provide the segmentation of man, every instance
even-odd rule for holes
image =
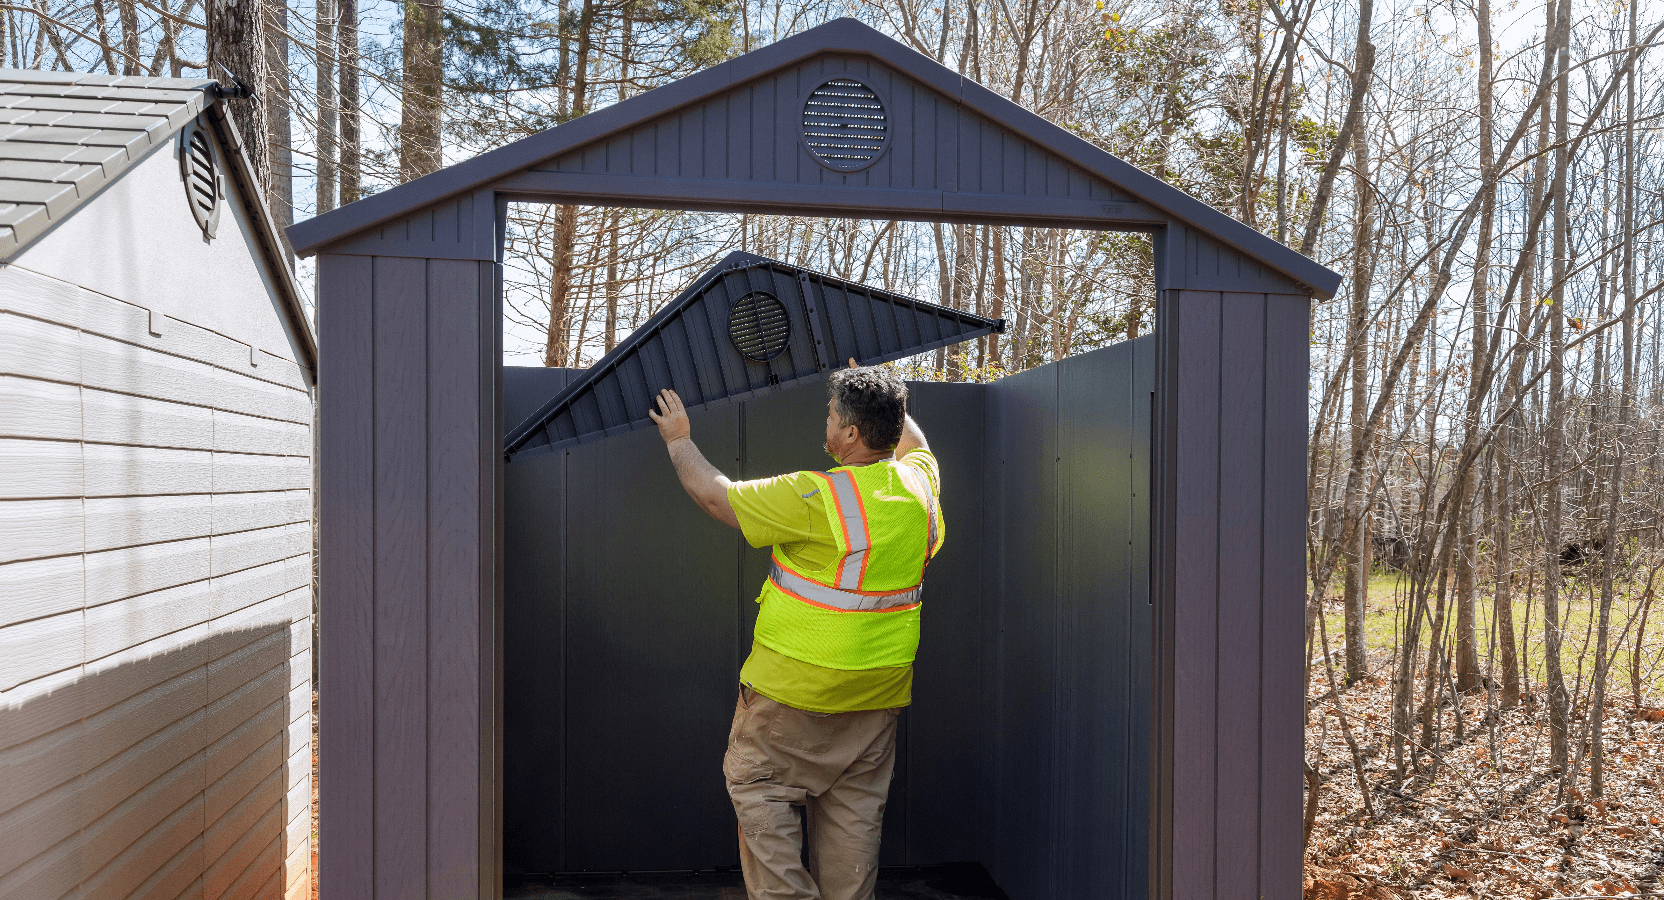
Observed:
[[[675,391],[661,390],[653,416],[684,488],[712,518],[741,530],[752,547],[774,547],[770,575],[763,585],[752,653],[742,668],[740,692],[723,769],[739,822],[742,868],[750,900],[873,900],[882,818],[894,764],[897,715],[910,701],[912,665],[919,637],[920,589],[925,567],[943,540],[937,464],[918,426],[906,412],[907,386],[891,372],[854,366],[831,377],[824,448],[839,465],[828,472],[798,472],[754,481],[730,482],[694,446],[685,410]],[[804,868],[799,808],[807,808],[810,870]]]

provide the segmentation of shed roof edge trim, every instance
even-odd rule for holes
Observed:
[[[1322,295],[1331,296],[1341,280],[1341,275],[1051,122],[854,19],[842,17],[545,131],[289,227],[287,232],[297,254],[308,257],[332,244],[442,201],[472,191],[655,118],[815,56],[839,53],[867,56],[938,91],[995,122],[1028,137],[1044,149],[1096,175],[1172,219],[1244,253]]]

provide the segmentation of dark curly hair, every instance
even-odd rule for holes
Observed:
[[[872,367],[836,370],[829,381],[829,394],[842,421],[856,426],[865,445],[870,449],[883,452],[894,449],[901,439],[907,408],[908,391],[905,382],[888,370]]]

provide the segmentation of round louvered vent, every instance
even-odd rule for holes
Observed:
[[[191,211],[206,238],[214,238],[224,195],[224,185],[211,138],[206,129],[195,121],[182,131],[179,151],[181,170]]]
[[[826,82],[809,95],[803,111],[803,129],[806,145],[813,156],[824,165],[840,172],[852,172],[870,165],[882,154],[887,142],[887,117],[882,102],[869,87],[853,79],[839,78]]]
[[[751,360],[760,362],[770,360],[779,355],[786,347],[790,332],[790,321],[786,309],[773,294],[761,291],[745,294],[734,305],[729,316],[729,337],[742,355]]]

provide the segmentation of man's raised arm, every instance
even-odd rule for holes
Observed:
[[[657,397],[658,410],[649,410],[650,418],[655,422],[664,441],[680,481],[687,493],[714,519],[736,529],[740,526],[726,494],[731,481],[706,460],[691,439],[691,426],[682,401],[673,390],[663,389]]]
[[[903,431],[900,441],[895,450],[895,455],[898,460],[913,450],[920,449],[929,450],[928,444],[924,434],[916,422],[910,415],[904,416]]]

